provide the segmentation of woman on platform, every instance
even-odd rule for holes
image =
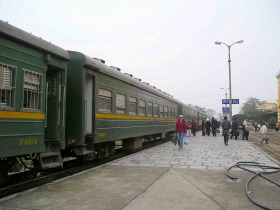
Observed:
[[[178,146],[179,146],[179,150],[182,149],[183,149],[184,141],[183,143],[183,138],[186,134],[186,123],[184,119],[183,120],[183,115],[180,115],[177,121],[176,122],[176,127],[175,131],[177,136]]]

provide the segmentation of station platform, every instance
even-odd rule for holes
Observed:
[[[237,182],[230,179],[224,174],[227,168],[241,161],[251,161],[266,165],[279,167],[279,162],[254,146],[246,140],[229,140],[229,146],[224,146],[223,137],[218,133],[217,137],[209,136],[202,136],[198,131],[197,136],[189,138],[190,142],[183,150],[178,150],[178,146],[168,142],[153,148],[148,149],[104,165],[48,184],[25,192],[18,193],[0,200],[0,209],[15,210],[47,209],[54,210],[73,209],[116,210],[120,209],[127,210],[140,210],[199,209],[215,210],[224,209],[262,209],[248,199],[245,192],[245,184],[253,174],[238,168],[230,170],[230,173],[238,178]],[[280,209],[280,189],[265,180],[258,178],[250,186],[252,197],[263,205],[275,209]],[[270,175],[270,178],[280,184],[280,177],[279,173]],[[256,168],[252,170],[261,171],[269,170]]]

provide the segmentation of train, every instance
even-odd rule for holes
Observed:
[[[199,125],[202,119],[207,117],[205,113],[198,111],[176,99],[172,96],[149,84],[144,82],[130,74],[123,73],[120,68],[106,65],[104,60],[88,56],[80,52],[66,50],[7,23],[0,20],[0,183],[8,183],[8,173],[21,171],[28,161],[32,163],[34,169],[43,170],[54,168],[62,168],[64,158],[73,157],[88,160],[100,159],[116,153],[116,142],[122,142],[122,149],[134,149],[142,147],[143,139],[147,141],[155,139],[165,138],[173,134],[176,120],[179,114],[183,114],[187,120],[195,119]]]

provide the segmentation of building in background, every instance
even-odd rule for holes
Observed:
[[[273,112],[277,112],[277,103],[269,102],[260,102],[258,105],[257,109],[260,110]]]
[[[221,113],[217,113],[215,110],[211,109],[207,109],[206,112],[209,117],[213,117],[219,121],[223,120],[222,119],[222,114]]]

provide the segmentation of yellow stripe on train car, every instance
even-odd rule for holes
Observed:
[[[160,118],[154,117],[138,116],[126,115],[110,114],[96,114],[96,118],[99,119],[113,119],[130,120],[147,120],[151,121],[155,120],[166,121],[173,121],[177,119],[172,118]]]
[[[45,119],[45,114],[41,113],[22,112],[5,111],[0,111],[0,118],[17,119]]]

